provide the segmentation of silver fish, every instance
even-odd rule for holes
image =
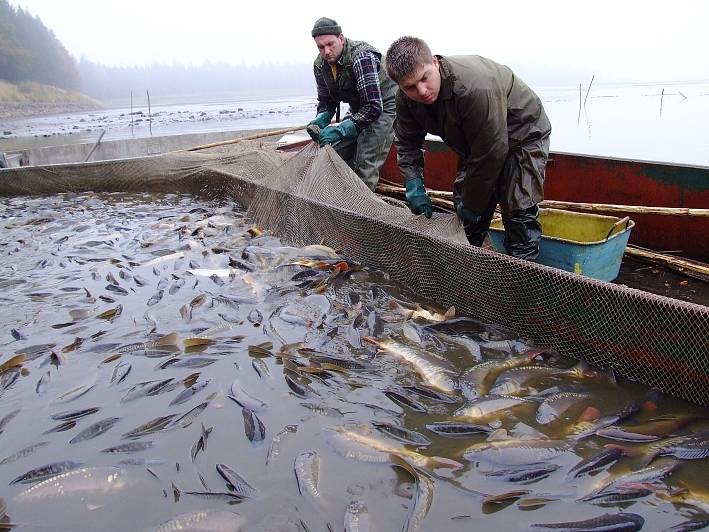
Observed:
[[[255,496],[259,492],[249,484],[246,480],[224,464],[217,464],[216,468],[219,473],[238,496],[242,498],[250,498]]]
[[[106,448],[99,452],[112,454],[125,453],[132,453],[142,451],[153,447],[153,441],[137,441]]]
[[[18,494],[15,498],[18,502],[31,502],[39,500],[84,494],[109,493],[122,489],[127,486],[124,470],[114,467],[95,467],[78,469],[53,476],[37,484]]]
[[[320,471],[320,458],[316,451],[307,451],[299,454],[294,461],[294,469],[299,491],[303,496],[307,495],[317,501],[320,497],[319,487]]]
[[[33,469],[17,477],[9,483],[11,484],[20,483],[29,483],[38,482],[62,473],[68,471],[81,467],[83,463],[74,461],[62,461],[49,464]]]
[[[564,392],[547,397],[541,404],[537,410],[536,419],[538,423],[544,425],[557,421],[561,415],[571,408],[582,403],[590,398],[592,394],[583,393]]]
[[[50,442],[41,442],[28,446],[8,456],[0,462],[0,465],[11,463],[30,455],[38,449],[48,444]]]
[[[106,432],[116,424],[121,418],[115,417],[110,417],[97,422],[82,431],[69,441],[70,444],[73,444],[92,439]]]
[[[153,529],[153,532],[205,532],[209,531],[214,532],[238,532],[244,530],[243,526],[246,521],[241,515],[230,511],[211,509],[213,510],[200,510],[179,515],[169,520],[162,523]]]
[[[245,432],[248,439],[252,442],[258,442],[263,441],[265,434],[265,428],[262,422],[254,412],[242,407],[242,414],[244,421]]]
[[[562,530],[571,532],[576,531],[581,532],[586,531],[590,532],[611,531],[634,532],[640,530],[643,526],[645,521],[640,515],[629,513],[618,513],[614,514],[606,514],[582,521],[539,524],[533,524],[529,526],[530,530]]]
[[[523,465],[546,462],[551,460],[570,450],[571,444],[563,440],[509,440],[505,441],[495,441],[473,444],[464,451],[463,457],[471,462],[482,460],[504,465]]]

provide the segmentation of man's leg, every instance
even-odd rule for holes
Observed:
[[[395,113],[384,111],[376,121],[360,133],[357,139],[357,149],[354,161],[354,170],[371,190],[375,189],[379,179],[379,172],[387,157],[394,137],[393,124]]]
[[[474,215],[471,211],[466,211],[459,213],[467,239],[471,245],[480,247],[486,237],[497,203],[497,199],[493,196],[489,204],[483,213],[479,215]]]
[[[352,170],[356,170],[355,163],[355,157],[357,150],[358,139],[362,136],[361,135],[353,139],[344,139],[332,145],[333,148],[336,152],[348,165]]]
[[[538,219],[539,210],[537,205],[525,209],[512,211],[502,214],[503,223],[505,228],[504,246],[508,254],[517,258],[533,261],[537,259],[542,231]]]
[[[539,139],[529,142],[509,153],[499,180],[497,193],[500,203],[505,231],[504,245],[508,254],[518,258],[533,261],[537,259],[542,230],[538,220],[538,203],[543,200],[543,184],[549,149],[549,133],[547,132]]]

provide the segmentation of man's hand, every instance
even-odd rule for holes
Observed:
[[[357,128],[353,120],[348,119],[343,121],[339,124],[325,127],[321,132],[319,138],[319,142],[321,147],[328,144],[332,145],[344,139],[356,138],[358,134]]]
[[[405,194],[407,203],[410,209],[413,214],[425,214],[426,218],[431,218],[433,210],[432,202],[425,189],[423,178],[414,178],[406,181],[406,190]]]
[[[314,142],[315,141],[319,141],[319,137],[322,129],[323,130],[329,125],[333,115],[328,112],[323,112],[318,114],[314,120],[310,122],[306,128],[306,130]]]

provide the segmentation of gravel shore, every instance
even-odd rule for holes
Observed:
[[[9,102],[0,102],[0,121],[10,121],[23,118],[61,114],[65,114],[95,110],[103,108],[99,105],[83,103],[43,103],[29,102],[25,103]]]

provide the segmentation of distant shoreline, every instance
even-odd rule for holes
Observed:
[[[83,112],[101,109],[102,105],[87,103],[52,103],[30,102],[0,102],[0,121],[8,120],[9,121],[24,118]]]

